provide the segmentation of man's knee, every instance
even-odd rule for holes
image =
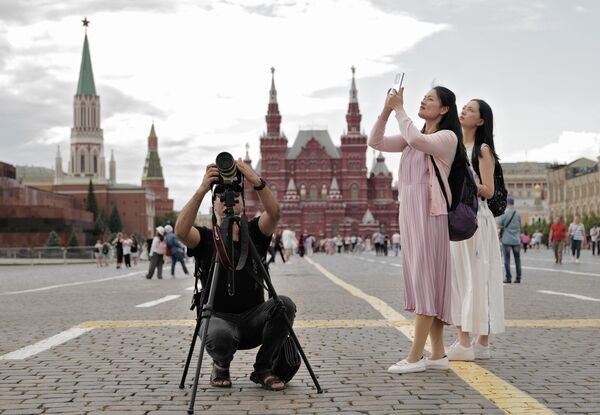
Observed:
[[[207,336],[206,347],[214,359],[217,355],[221,359],[233,354],[236,351],[238,342],[234,332],[228,327],[224,325],[214,324],[212,320],[211,322]]]
[[[295,316],[296,312],[296,306],[294,302],[288,297],[286,296],[281,296],[279,297],[283,304],[285,308],[286,312],[286,314],[291,321]]]

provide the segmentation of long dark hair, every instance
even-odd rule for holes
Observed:
[[[462,140],[462,128],[458,116],[458,110],[456,104],[456,96],[451,90],[442,86],[435,86],[434,88],[442,105],[448,107],[448,111],[443,115],[437,126],[436,131],[447,130],[454,132],[457,138],[456,151],[454,159],[452,163],[448,178],[448,182],[451,190],[452,195],[459,195],[462,188],[464,180],[464,167],[468,160],[466,150]],[[460,201],[456,197],[452,202],[450,210],[454,209]],[[424,132],[425,126],[422,131]]]
[[[437,126],[437,131],[442,130],[450,130],[454,132],[461,143],[462,141],[462,130],[458,116],[458,111],[456,103],[456,95],[449,89],[442,86],[435,86],[433,89],[435,90],[441,102],[442,106],[448,107],[448,111],[442,117]]]
[[[475,133],[475,142],[473,148],[472,157],[471,161],[474,169],[478,176],[481,177],[479,167],[479,159],[481,156],[481,147],[484,143],[488,145],[494,158],[494,163],[499,163],[499,158],[495,150],[493,135],[493,113],[491,107],[483,99],[473,99],[470,101],[476,101],[479,106],[480,117],[483,121],[483,125],[477,127]]]

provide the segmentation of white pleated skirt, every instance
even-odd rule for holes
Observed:
[[[505,330],[504,316],[503,267],[495,218],[489,209],[486,201],[480,201],[477,218],[478,228],[473,237],[465,241],[449,243],[452,261],[452,285],[451,312],[453,324],[461,327],[462,331],[468,332],[476,335],[487,335],[501,333]]]

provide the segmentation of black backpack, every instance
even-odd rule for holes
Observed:
[[[487,201],[488,206],[494,217],[497,217],[502,215],[506,209],[508,192],[505,186],[503,175],[502,167],[498,161],[496,161],[494,171],[494,192],[493,196],[489,199]]]
[[[477,188],[475,180],[465,153],[461,151],[460,140],[457,144],[456,153],[451,168],[448,180],[452,196],[452,204],[448,203],[448,199],[439,170],[432,155],[430,155],[441,190],[446,201],[448,212],[449,237],[451,241],[460,241],[468,239],[472,237],[478,228],[477,221],[478,202],[477,193]]]

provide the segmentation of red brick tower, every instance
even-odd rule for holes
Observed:
[[[341,166],[341,170],[338,176],[340,188],[345,197],[346,207],[346,216],[357,222],[353,223],[354,233],[358,232],[357,223],[358,225],[368,207],[366,155],[367,147],[367,137],[361,131],[361,114],[359,108],[355,78],[355,67],[352,67],[352,78],[350,90],[348,109],[346,115],[347,127],[345,132],[341,137],[341,143],[340,150],[342,154]]]
[[[261,159],[260,166],[257,170],[267,181],[272,191],[277,195],[279,201],[285,193],[287,184],[286,177],[286,156],[288,140],[281,131],[281,122],[282,118],[279,111],[277,97],[277,92],[274,81],[274,75],[275,69],[271,67],[272,79],[271,88],[269,94],[269,98],[268,111],[266,117],[267,131],[260,139],[260,145]]]

